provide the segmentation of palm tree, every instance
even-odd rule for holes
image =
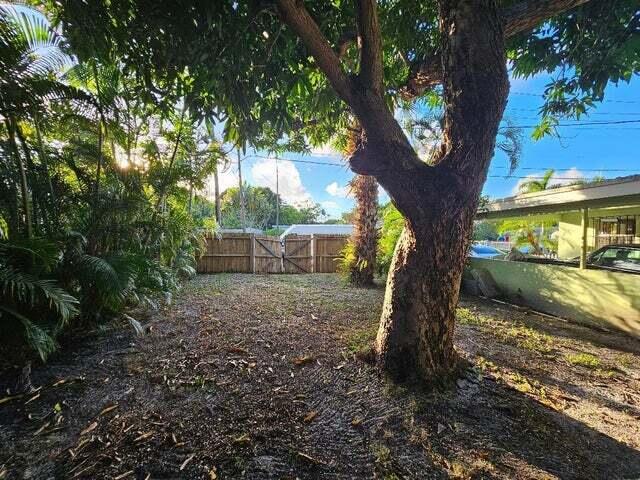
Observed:
[[[550,187],[550,182],[555,173],[555,169],[548,169],[541,178],[537,179],[531,179],[521,183],[518,187],[519,192],[523,194],[529,193],[540,192],[546,190]]]
[[[373,285],[374,274],[376,266],[377,244],[378,196],[378,186],[374,177],[370,176],[356,175],[351,182],[351,189],[356,201],[354,221],[354,230],[347,251],[349,280],[351,284],[358,286],[369,286]],[[358,147],[359,143],[363,141],[361,128],[350,130],[345,153],[350,156]]]
[[[44,172],[48,174],[39,126],[39,117],[49,101],[68,96],[73,91],[57,79],[58,73],[71,61],[62,48],[62,39],[50,26],[46,18],[35,11],[7,4],[0,4],[0,76],[3,80],[3,85],[0,91],[0,115],[7,134],[8,157],[3,158],[4,163],[1,167],[11,171],[9,157],[13,158],[19,181],[19,194],[22,213],[15,215],[15,220],[23,225],[14,225],[8,231],[15,233],[21,229],[28,238],[33,237],[32,199],[29,184],[29,170],[33,163],[29,146],[21,122],[28,121],[34,124],[39,144],[39,153]]]

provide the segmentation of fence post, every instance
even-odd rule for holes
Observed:
[[[255,233],[250,234],[250,269],[251,273],[255,274]]]
[[[312,234],[311,237],[311,245],[310,249],[311,261],[311,267],[310,269],[311,273],[315,273],[316,267],[316,238],[314,234]]]

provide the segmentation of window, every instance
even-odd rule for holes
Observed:
[[[629,244],[633,243],[638,231],[639,216],[628,215],[626,216],[617,216],[593,218],[592,223],[595,234],[595,247],[598,248],[612,244]]]

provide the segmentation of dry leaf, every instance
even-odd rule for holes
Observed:
[[[209,476],[210,480],[217,480],[218,477],[216,472],[216,468],[214,466],[209,472]]]
[[[0,404],[2,404],[10,401],[16,399],[21,398],[24,396],[22,395],[16,395],[14,396],[10,396],[4,397],[0,399]]]
[[[114,480],[121,480],[133,474],[134,474],[134,470],[130,470],[116,477],[114,477]]]
[[[185,459],[185,461],[181,464],[180,469],[180,471],[184,470],[184,469],[188,464],[195,456],[195,454],[193,454],[191,455]]]
[[[233,443],[240,444],[244,443],[248,443],[250,442],[250,438],[248,434],[245,433],[238,437],[233,440]]]
[[[117,408],[119,404],[115,404],[105,408],[100,412],[98,416],[101,416]]]
[[[25,405],[35,400],[40,397],[41,394],[38,391],[38,393],[29,399],[25,402]]]
[[[94,422],[92,423],[80,433],[81,436],[86,434],[94,430],[97,426],[98,425],[97,422]]]
[[[355,427],[361,425],[363,421],[363,419],[359,417],[355,417],[351,422],[351,425]]]
[[[314,360],[314,357],[310,355],[307,355],[302,357],[298,357],[293,360],[293,363],[298,366],[301,366]]]
[[[311,411],[304,417],[303,421],[306,423],[308,423],[312,421],[318,414],[318,412],[316,411]]]
[[[148,432],[143,434],[142,434],[135,438],[134,441],[134,442],[138,442],[146,439],[153,435],[153,432]]]
[[[33,435],[36,436],[43,432],[51,423],[52,422],[47,422],[36,431]]]
[[[232,353],[241,354],[249,354],[248,350],[245,349],[237,346],[233,346],[233,347],[228,348],[228,352]]]
[[[313,463],[320,464],[324,464],[326,463],[309,455],[299,451],[298,450],[297,455]]]

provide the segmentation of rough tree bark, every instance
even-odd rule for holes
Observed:
[[[374,176],[389,194],[394,204],[406,219],[405,228],[397,247],[388,278],[382,317],[376,343],[379,366],[397,380],[443,380],[457,370],[457,357],[453,344],[455,313],[461,277],[474,217],[493,151],[508,92],[508,80],[504,47],[505,27],[512,20],[499,10],[495,0],[442,0],[438,1],[441,41],[434,71],[444,90],[445,116],[443,140],[432,165],[421,162],[383,98],[382,54],[375,0],[356,0],[358,32],[361,45],[360,74],[354,78],[347,76],[341,68],[340,60],[300,0],[277,0],[282,19],[300,38],[337,93],[350,107],[364,129],[366,139],[350,158],[350,166],[357,174]],[[556,14],[587,0],[524,0],[510,9],[517,17],[519,26],[534,26],[550,14]],[[545,6],[543,13],[538,7],[542,2]]]
[[[378,186],[375,177],[364,175],[356,175],[351,182],[351,189],[356,203],[354,219],[354,230],[350,240],[355,250],[355,262],[349,266],[349,280],[352,285],[363,287],[372,286],[376,267],[377,245],[378,196]],[[348,143],[344,153],[348,157],[352,155],[363,141],[362,128],[354,128],[349,133]]]
[[[377,244],[378,192],[378,185],[374,176],[356,175],[351,184],[356,203],[354,226],[354,230],[351,240],[355,246],[356,263],[350,266],[350,283],[356,286],[372,286],[373,282],[376,264]]]

